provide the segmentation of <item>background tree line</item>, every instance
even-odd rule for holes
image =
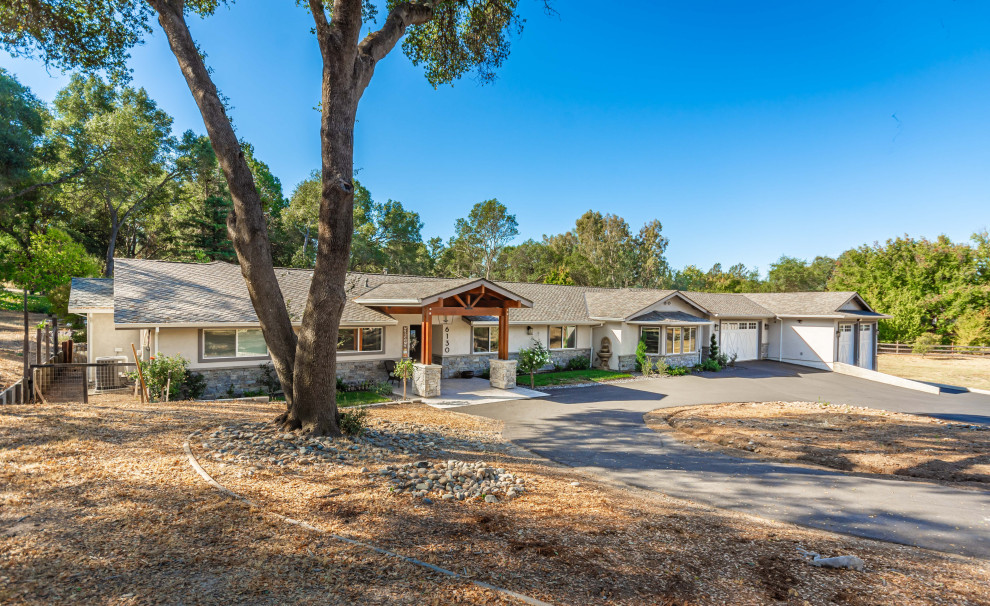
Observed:
[[[49,293],[64,313],[68,277],[86,274],[113,275],[113,258],[134,257],[182,261],[236,261],[225,223],[233,202],[207,137],[188,131],[175,138],[171,118],[141,89],[111,84],[93,76],[74,76],[49,108],[7,72],[0,69],[0,107],[10,119],[2,123],[0,158],[0,278]],[[925,332],[958,344],[990,344],[990,241],[986,231],[974,234],[970,243],[954,243],[944,236],[932,240],[903,237],[848,250],[835,259],[823,255],[808,261],[784,255],[770,265],[765,276],[746,265],[670,268],[665,255],[669,242],[658,219],[635,228],[619,215],[588,210],[570,230],[516,243],[519,222],[504,204],[494,199],[480,202],[455,223],[454,235],[446,241],[437,237],[423,241],[421,217],[397,200],[376,201],[368,189],[355,180],[353,241],[349,270],[454,277],[482,276],[488,279],[582,286],[669,288],[691,291],[730,292],[856,290],[893,319],[881,323],[880,340],[910,342]],[[319,171],[297,185],[286,198],[280,182],[247,141],[241,144],[262,199],[276,266],[311,267],[315,261],[320,187]]]

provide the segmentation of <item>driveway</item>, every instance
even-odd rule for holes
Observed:
[[[933,395],[838,374],[771,362],[756,362],[723,372],[555,391],[547,398],[461,407],[452,410],[504,420],[506,438],[555,461],[635,486],[679,497],[765,517],[833,531],[990,559],[990,492],[958,489],[928,483],[854,476],[792,465],[766,463],[698,450],[646,428],[642,415],[657,408],[716,402],[757,401],[827,401],[937,417],[976,424],[990,424],[990,396],[970,393]]]

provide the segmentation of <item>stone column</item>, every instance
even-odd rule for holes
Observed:
[[[516,386],[516,376],[517,360],[490,359],[490,383],[493,388],[504,389],[514,389]]]
[[[442,365],[415,363],[412,380],[414,393],[422,397],[437,397],[441,395],[441,377]]]

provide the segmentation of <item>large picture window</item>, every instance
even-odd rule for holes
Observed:
[[[697,329],[693,327],[666,327],[666,348],[665,353],[669,355],[685,353],[693,353],[697,351],[696,334]]]
[[[549,330],[549,349],[572,349],[576,348],[576,326],[551,326]]]
[[[342,353],[353,352],[375,352],[382,351],[383,347],[383,329],[380,327],[365,327],[363,328],[343,328],[339,329],[338,338],[338,346],[337,351]]]
[[[661,328],[642,328],[641,333],[641,340],[646,344],[646,353],[659,355],[661,353],[660,348],[660,344],[661,340],[660,335]]]
[[[473,353],[498,353],[498,326],[477,326],[473,328]]]
[[[203,331],[203,359],[234,358],[261,358],[269,355],[261,329],[209,329]]]

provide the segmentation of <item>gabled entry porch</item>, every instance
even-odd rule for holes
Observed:
[[[435,397],[441,394],[442,365],[434,362],[443,358],[442,354],[435,356],[435,326],[449,322],[451,318],[487,316],[497,319],[497,356],[489,360],[490,386],[500,389],[515,389],[516,362],[509,359],[509,310],[533,306],[531,301],[485,279],[464,279],[438,282],[389,283],[380,285],[355,299],[356,303],[376,309],[391,316],[414,314],[421,317],[420,327],[411,327],[404,339],[404,356],[414,352],[418,344],[419,358],[414,365],[413,387],[418,396]]]

